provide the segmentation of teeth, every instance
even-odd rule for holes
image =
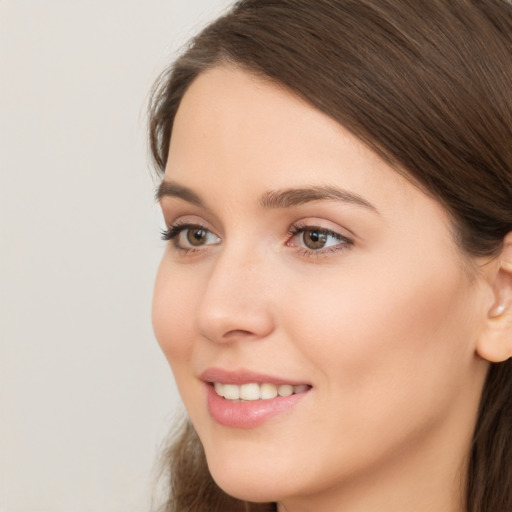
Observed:
[[[294,391],[293,386],[289,385],[281,385],[280,387],[279,385],[278,392],[279,396],[284,396],[284,397],[292,395]]]
[[[259,384],[255,383],[251,383],[240,385],[230,384],[226,384],[215,382],[214,387],[217,394],[229,400],[237,401],[235,400],[254,401],[260,399],[265,400],[272,399],[278,396],[286,397],[295,394],[305,392],[310,387],[306,385],[293,386],[288,384],[277,386],[275,384],[267,383]]]
[[[249,400],[247,401],[258,400],[260,397],[260,390],[258,384],[254,383],[250,383],[248,384],[244,384],[240,386],[240,398],[243,400]]]
[[[224,384],[223,387],[223,395],[226,399],[233,400],[238,400],[240,397],[240,386],[232,384]]]
[[[260,386],[260,398],[264,400],[271,399],[272,399],[278,396],[278,389],[276,385],[267,383],[265,383]]]

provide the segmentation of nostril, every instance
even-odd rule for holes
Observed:
[[[230,331],[229,331],[222,336],[227,339],[234,338],[241,338],[254,337],[257,335],[251,331],[239,329],[235,329]]]
[[[269,335],[274,329],[274,322],[273,317],[268,308],[252,306],[248,306],[229,304],[223,304],[217,301],[199,309],[197,313],[197,328],[200,335],[212,341],[220,343],[231,343],[243,340],[255,340],[262,339]]]

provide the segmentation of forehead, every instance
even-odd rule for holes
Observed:
[[[316,186],[331,186],[340,187],[363,197],[391,220],[397,216],[424,209],[434,213],[446,225],[448,216],[438,202],[428,197],[341,125],[283,87],[234,67],[218,67],[203,73],[193,82],[184,97],[176,115],[170,146],[166,177],[196,191],[202,197],[212,197],[212,201],[229,203],[238,201],[241,206],[253,203],[270,190]]]
[[[382,160],[339,124],[284,88],[236,68],[218,67],[203,73],[192,84],[185,95],[176,115],[170,146],[166,175],[190,180],[197,176],[213,178],[232,169],[240,181],[260,181],[280,187],[290,186],[292,180],[298,185],[304,185],[313,180],[337,181],[342,175],[347,180],[357,181],[363,167],[367,173],[374,173],[373,180],[382,177]],[[389,168],[388,181],[395,178],[395,172]]]

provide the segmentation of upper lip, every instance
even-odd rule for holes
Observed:
[[[281,385],[288,384],[294,386],[302,385],[304,384],[309,385],[307,382],[273,376],[244,369],[234,370],[228,370],[216,367],[212,367],[205,370],[200,376],[201,380],[211,383],[217,383],[241,385],[251,383],[269,383],[277,385]]]

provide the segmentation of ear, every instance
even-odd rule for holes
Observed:
[[[501,362],[512,357],[512,231],[505,237],[502,251],[493,261],[490,283],[492,287],[494,302],[487,312],[486,324],[477,343],[477,353],[483,358],[491,362]]]

